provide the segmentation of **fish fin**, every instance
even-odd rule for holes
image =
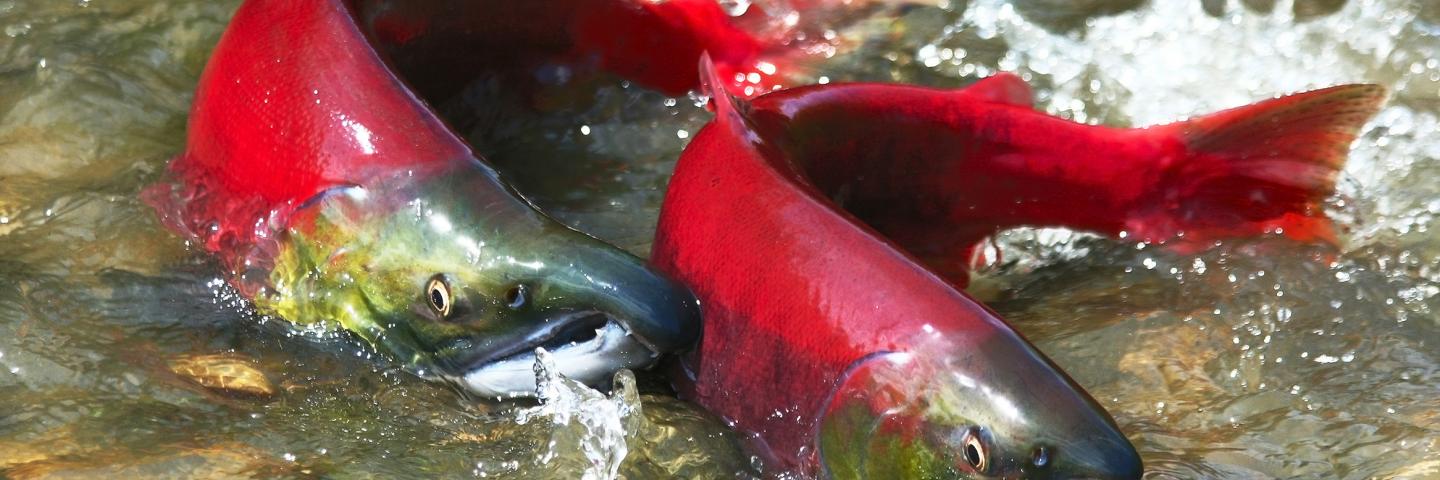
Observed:
[[[736,83],[727,82],[707,52],[701,54],[699,65],[700,85],[701,92],[711,98],[707,106],[715,112],[717,120],[724,119],[743,122],[743,113],[744,101],[736,97],[729,91]]]
[[[993,102],[1030,108],[1034,107],[1034,98],[1032,90],[1026,82],[1017,75],[1009,72],[1001,72],[978,81],[959,91],[963,94]]]
[[[1243,161],[1286,161],[1337,168],[1343,165],[1351,142],[1357,135],[1359,129],[1378,111],[1386,96],[1384,87],[1371,84],[1352,84],[1332,87],[1285,96],[1192,119],[1181,123],[1182,135],[1188,147],[1196,151],[1228,155]]]
[[[1133,220],[1131,225],[1145,240],[1164,240],[1184,234],[1186,243],[1211,242],[1219,238],[1278,233],[1299,241],[1337,242],[1331,224],[1324,214],[1322,202],[1333,193],[1335,179],[1360,128],[1380,109],[1387,91],[1379,85],[1350,84],[1290,95],[1151,129],[1159,134],[1182,141],[1188,156],[1166,172],[1160,193],[1149,214]]]

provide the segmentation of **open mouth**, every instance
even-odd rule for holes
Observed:
[[[590,313],[579,316],[542,336],[503,354],[485,358],[474,363],[457,381],[471,393],[486,398],[502,397],[511,398],[534,396],[537,384],[534,370],[535,348],[543,348],[551,353],[558,370],[562,375],[594,387],[609,387],[608,382],[615,372],[623,368],[642,368],[650,365],[660,356],[644,345],[618,322],[603,314]]]

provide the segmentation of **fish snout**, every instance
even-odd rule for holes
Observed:
[[[833,478],[1031,478],[1123,480],[1141,478],[1141,458],[1113,421],[1087,394],[1030,348],[996,351],[993,343],[1004,340],[992,337],[987,345],[962,348],[952,344],[941,348],[921,347],[911,352],[871,355],[851,367],[832,396],[819,425],[819,453],[824,470]]]
[[[698,339],[701,325],[699,302],[691,291],[676,280],[650,267],[644,260],[590,238],[588,248],[576,249],[571,260],[555,277],[555,288],[547,294],[553,302],[591,306],[625,328],[628,334],[657,354],[674,353],[691,347]]]
[[[1069,452],[1056,450],[1048,461],[1052,462],[1055,470],[1053,478],[1106,480],[1126,480],[1142,478],[1143,468],[1141,458],[1131,443],[1117,429],[1110,432],[1100,432],[1089,440],[1083,448],[1076,448]]]
[[[1010,457],[997,460],[996,476],[1003,478],[1074,480],[1137,480],[1142,478],[1143,468],[1140,457],[1129,441],[1117,431],[1109,432],[1102,429],[1092,432],[1080,442],[1073,442],[1068,445],[1058,445],[1049,440],[1034,442],[1023,442],[1008,449],[1014,454]]]
[[[1011,370],[989,378],[993,390],[986,396],[1011,398],[1021,415],[993,419],[995,443],[1008,454],[1003,460],[1006,472],[1013,472],[1025,478],[1120,480],[1139,479],[1143,472],[1142,461],[1137,451],[1107,412],[1074,381],[1037,352],[1028,368]],[[1032,350],[1028,349],[1004,350],[1010,358],[1020,358]],[[1000,382],[996,380],[1006,378],[1027,378],[1026,382]]]
[[[649,268],[641,259],[586,236],[578,247],[573,244],[544,257],[551,260],[527,284],[523,308],[511,319],[508,333],[490,331],[462,341],[455,349],[468,351],[459,383],[471,393],[483,397],[507,397],[530,396],[536,385],[534,366],[538,347],[550,351],[559,374],[598,388],[608,388],[613,375],[621,369],[649,368],[662,356],[691,346],[699,336],[700,320],[698,301],[683,285]]]

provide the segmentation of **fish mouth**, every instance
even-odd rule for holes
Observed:
[[[536,350],[542,348],[550,352],[559,374],[597,388],[607,388],[614,373],[623,368],[644,368],[653,364],[661,355],[635,336],[619,321],[607,314],[591,311],[568,314],[547,320],[548,327],[535,332],[524,342],[503,350],[475,358],[455,381],[468,392],[482,398],[513,398],[535,396],[537,384],[535,369]]]

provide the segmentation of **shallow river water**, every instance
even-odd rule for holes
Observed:
[[[1440,478],[1440,229],[1440,52],[1440,2],[1415,0],[1024,0],[953,1],[904,9],[881,8],[840,28],[838,53],[809,72],[813,81],[880,80],[958,87],[997,70],[1016,71],[1038,87],[1040,108],[1078,120],[1115,125],[1148,125],[1311,87],[1364,80],[1391,87],[1392,100],[1356,142],[1330,210],[1344,233],[1340,248],[1301,245],[1277,238],[1230,242],[1193,256],[1058,230],[1017,230],[1001,235],[994,260],[973,288],[1104,404],[1144,456],[1150,478]],[[743,451],[739,437],[697,408],[666,396],[662,380],[644,372],[609,396],[548,376],[546,404],[501,412],[466,402],[444,387],[415,380],[342,335],[292,331],[281,321],[258,317],[222,286],[215,266],[163,229],[136,196],[183,146],[185,115],[200,71],[236,0],[0,0],[0,478],[470,477],[731,478],[763,474],[764,466]],[[503,102],[480,85],[438,107],[536,201],[576,227],[645,254],[670,168],[686,140],[710,117],[693,98],[672,99],[613,81],[587,87],[582,103],[556,98],[551,111],[508,114]],[[184,366],[218,358],[254,367],[268,378],[274,392],[250,396],[216,393],[189,380]]]

